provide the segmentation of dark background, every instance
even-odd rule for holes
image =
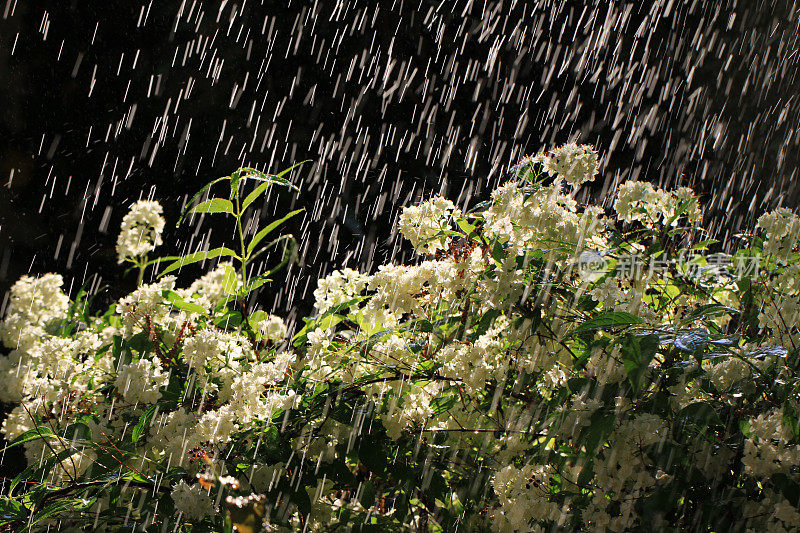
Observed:
[[[708,223],[725,240],[769,207],[797,204],[800,132],[799,13],[788,1],[677,1],[633,2],[408,0],[303,2],[0,0],[0,295],[24,273],[62,272],[73,295],[81,284],[103,288],[101,303],[108,303],[135,287],[135,275],[124,276],[113,249],[120,222],[132,200],[151,196],[163,202],[168,222],[163,255],[192,251],[204,243],[217,246],[233,235],[231,225],[211,218],[176,229],[177,215],[187,198],[208,181],[246,164],[274,173],[302,160],[312,160],[291,175],[302,195],[274,194],[258,205],[261,224],[294,207],[307,207],[306,216],[287,226],[301,241],[301,263],[260,293],[258,306],[293,316],[311,311],[309,298],[318,277],[343,266],[369,270],[389,260],[403,260],[409,252],[396,241],[392,226],[404,205],[441,192],[466,207],[482,199],[519,157],[571,140],[595,144],[603,157],[602,176],[588,193],[602,198],[624,179],[648,180],[663,186],[692,185],[703,195]],[[200,272],[200,267],[182,273],[184,283]]]

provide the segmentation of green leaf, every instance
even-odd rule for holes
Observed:
[[[675,212],[664,224],[665,227],[669,227],[676,220],[681,217],[696,200],[694,198],[687,200],[683,201],[678,207]]]
[[[232,327],[236,328],[241,324],[243,319],[242,314],[238,311],[230,311],[214,320],[214,324],[218,327],[225,329],[225,328]]]
[[[572,335],[583,332],[620,326],[628,326],[643,323],[640,318],[630,313],[618,311],[604,313],[586,321],[572,331]]]
[[[259,185],[250,193],[246,196],[241,205],[241,212],[244,212],[247,207],[252,203],[268,189],[268,188],[274,184],[271,182],[264,182]]]
[[[4,496],[0,496],[0,525],[6,524],[10,521],[27,521],[28,511],[21,503],[14,499]]]
[[[617,419],[616,413],[599,410],[592,414],[589,425],[585,427],[581,433],[581,441],[583,441],[587,451],[590,455],[595,453],[599,447],[603,445],[614,431]]]
[[[83,501],[82,499],[66,499],[64,500],[56,500],[46,505],[34,515],[31,524],[35,524],[52,517],[64,511],[74,512],[76,508],[80,508]]]
[[[458,398],[458,395],[451,395],[449,396],[437,397],[433,399],[430,403],[432,410],[432,414],[435,416],[442,413],[447,411],[454,406]]]
[[[212,250],[196,252],[187,256],[184,256],[170,265],[158,275],[161,277],[183,266],[208,259],[224,256],[228,256],[240,259],[238,255],[231,249],[224,247],[220,247]]]
[[[191,209],[189,213],[233,213],[233,205],[230,200],[218,198],[214,198],[205,201]]]
[[[624,339],[621,349],[621,355],[627,374],[635,392],[638,392],[649,365],[657,350],[659,345],[659,339],[658,335],[650,335],[639,337],[629,335]]]
[[[292,346],[299,347],[306,343],[308,333],[320,327],[326,329],[336,324],[345,318],[337,314],[341,311],[347,310],[352,306],[362,301],[364,297],[359,297],[335,306],[316,318],[304,318],[306,324],[292,339]],[[326,319],[335,314],[337,318],[330,321]]]
[[[496,318],[502,314],[500,310],[491,309],[483,315],[478,323],[475,327],[475,335],[480,336],[484,334],[489,328],[492,324]]]
[[[750,438],[751,436],[751,425],[749,420],[744,419],[740,419],[738,422],[739,428],[741,432],[745,437]]]
[[[491,254],[492,258],[496,260],[498,263],[502,263],[506,256],[507,255],[503,245],[499,241],[495,241],[491,249]]]
[[[256,289],[268,282],[273,281],[265,275],[261,275],[250,279],[247,285],[240,290],[237,294],[237,297],[241,299],[247,296],[251,292]]]
[[[375,486],[369,481],[364,481],[361,486],[360,496],[359,500],[361,504],[365,509],[369,509],[373,504],[375,500],[376,492]]]
[[[4,448],[0,453],[4,452],[13,447],[35,440],[41,439],[47,437],[53,437],[56,435],[47,426],[40,426],[39,427],[28,430],[20,435]]]
[[[315,329],[320,329],[327,330],[334,327],[345,318],[340,315],[329,315],[315,322],[315,326],[311,331]]]
[[[706,304],[693,311],[681,322],[681,326],[685,325],[695,320],[705,318],[711,316],[716,316],[724,314],[735,314],[740,312],[739,310],[731,307],[719,304]]]
[[[709,240],[704,240],[691,247],[692,252],[693,251],[698,250],[702,250],[707,249],[708,245],[717,243],[719,241],[715,239],[707,239]]]
[[[475,226],[470,223],[464,217],[460,217],[455,220],[457,224],[462,231],[468,235],[475,231]]]
[[[224,270],[222,282],[222,287],[223,291],[227,294],[235,294],[238,280],[235,269],[230,265],[225,265]]]
[[[249,257],[258,244],[270,233],[274,230],[281,224],[292,217],[305,210],[303,209],[299,209],[291,212],[282,218],[271,223],[266,227],[259,231],[252,239],[248,245],[246,255]]]
[[[414,323],[415,327],[415,331],[422,333],[428,333],[433,332],[434,326],[429,320],[425,319],[421,319]]]
[[[77,421],[70,424],[60,432],[62,438],[74,445],[89,446],[93,443],[90,438],[91,430],[87,424],[83,421]]]
[[[200,305],[184,301],[176,292],[169,290],[162,291],[162,296],[174,306],[175,308],[199,314],[206,317],[208,314],[207,310]]]
[[[723,423],[713,406],[707,402],[697,402],[687,406],[678,413],[675,420],[682,425],[690,424],[702,429],[712,425],[723,425]]]
[[[240,172],[244,173],[241,177],[242,180],[250,179],[252,180],[266,182],[290,188],[298,192],[301,192],[299,188],[287,180],[283,176],[296,168],[311,160],[305,160],[294,165],[286,169],[275,175],[265,173],[253,168],[246,168],[240,169]]]
[[[359,350],[362,357],[367,357],[374,346],[379,343],[382,339],[388,335],[393,335],[395,332],[391,330],[382,330],[371,335],[362,345]]]
[[[312,161],[309,159],[297,163],[275,175],[276,178],[280,178],[291,171],[300,166],[306,163]]]
[[[187,204],[187,206],[192,206],[197,199],[207,190],[216,183],[229,178],[225,176],[216,179],[210,182],[203,187],[191,198]],[[187,207],[181,215],[177,223],[180,224],[188,213],[191,208]]]
[[[797,412],[792,405],[791,402],[785,402],[783,406],[782,420],[783,426],[791,429],[792,439],[797,439],[800,435],[800,426]]]
[[[230,200],[233,200],[238,194],[239,188],[239,184],[241,177],[242,169],[237,170],[237,171],[230,175],[229,179],[230,181]]]
[[[145,413],[141,415],[137,423],[132,432],[132,442],[136,443],[139,441],[146,431],[157,409],[157,405],[152,405]]]
[[[268,317],[268,313],[262,310],[255,311],[249,316],[248,320],[250,324],[255,324],[263,320],[264,320]]]

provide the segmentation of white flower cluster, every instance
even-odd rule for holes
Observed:
[[[778,267],[777,272],[766,279],[762,290],[756,293],[759,308],[758,321],[759,328],[772,334],[775,342],[787,346],[797,346],[800,341],[800,332],[797,326],[800,322],[800,278],[800,267],[797,263],[796,250],[800,228],[800,218],[787,209],[782,208],[759,217],[759,225],[764,231],[763,252],[774,259]]]
[[[761,414],[749,420],[750,430],[750,438],[745,440],[744,455],[742,459],[746,472],[758,477],[768,477],[776,473],[789,471],[800,463],[800,446],[788,443],[792,440],[791,428],[783,423],[783,415],[777,408],[770,412]]]
[[[743,511],[744,516],[748,517],[745,533],[758,533],[766,531],[772,533],[787,533],[800,530],[800,511],[782,494],[773,490],[764,490],[765,496],[760,502],[746,501]]]
[[[116,246],[119,263],[132,259],[138,258],[151,251],[162,243],[162,235],[165,225],[165,221],[162,215],[163,209],[158,202],[150,200],[139,200],[131,205],[130,210],[124,217],[122,223]]]
[[[511,533],[521,531],[537,531],[531,529],[530,522],[535,521],[553,521],[557,523],[562,511],[556,503],[549,501],[550,492],[549,487],[551,477],[554,473],[548,465],[529,465],[519,468],[509,465],[497,471],[493,479],[492,485],[501,506],[494,510],[492,517],[492,530],[501,533]]]
[[[571,198],[563,194],[560,183],[528,191],[516,183],[512,182],[499,187],[492,192],[493,205],[483,213],[486,224],[485,234],[491,238],[496,238],[509,245],[513,256],[522,255],[528,250],[564,247],[579,253],[594,236],[598,237],[603,226],[600,216],[601,210],[596,207],[587,208],[581,213],[577,213],[577,203]]]
[[[779,260],[786,262],[789,258],[792,252],[796,251],[798,242],[800,242],[800,218],[791,210],[787,208],[780,208],[760,216],[757,222],[757,227],[763,229],[765,238],[764,249],[765,254],[775,254]]]
[[[592,145],[578,145],[574,143],[568,143],[551,150],[548,154],[540,154],[534,157],[532,161],[541,163],[544,171],[563,180],[570,185],[576,188],[582,184],[593,180],[598,172],[598,154]]]
[[[584,522],[587,529],[607,528],[613,531],[624,531],[638,525],[638,514],[635,508],[635,502],[650,493],[659,482],[665,482],[669,479],[653,469],[645,452],[648,446],[666,441],[668,437],[668,427],[664,420],[653,414],[641,414],[624,422],[612,435],[610,447],[604,449],[594,462],[597,490],[590,506],[584,516]],[[620,501],[620,510],[614,514],[608,513],[611,500],[602,496],[607,494],[612,498]]]
[[[708,371],[709,378],[717,389],[722,392],[728,391],[734,384],[751,377],[754,371],[751,362],[734,357],[728,357],[713,365]]]
[[[437,250],[445,249],[450,241],[450,237],[438,238],[442,232],[448,230],[452,218],[460,215],[460,210],[449,200],[442,197],[436,197],[428,201],[415,206],[409,206],[404,208],[399,219],[398,228],[401,234],[410,241],[415,250],[420,253],[433,253]]]
[[[114,384],[127,403],[134,404],[138,403],[149,404],[155,404],[161,397],[160,388],[167,385],[169,376],[163,370],[158,362],[151,359],[143,358],[135,362],[125,365],[120,369]]]
[[[257,321],[253,326],[262,339],[270,340],[277,343],[282,341],[287,337],[288,329],[283,319],[275,315],[266,315],[263,320]]]
[[[213,308],[231,300],[230,292],[237,290],[242,286],[241,274],[235,271],[230,262],[222,262],[215,269],[199,278],[192,283],[187,290],[181,293],[183,297],[193,298],[194,302],[204,307],[209,307]],[[226,281],[230,282],[230,286],[226,286]]]
[[[340,271],[335,271],[328,276],[318,281],[318,288],[314,290],[315,306],[316,310],[320,313],[324,313],[333,307],[340,305],[359,297],[364,289],[369,277],[352,269],[346,268]]]
[[[136,465],[137,471],[148,473],[162,461],[196,471],[199,467],[191,453],[209,443],[223,450],[235,432],[258,421],[270,420],[277,411],[297,408],[301,397],[283,385],[296,357],[290,352],[273,353],[268,360],[258,361],[251,340],[237,331],[224,331],[206,321],[199,313],[176,310],[163,294],[174,289],[181,297],[203,306],[210,315],[219,297],[226,264],[220,266],[187,289],[176,289],[173,276],[142,287],[117,302],[115,313],[63,338],[48,323],[65,319],[70,300],[61,291],[62,277],[50,274],[37,278],[24,277],[12,288],[7,317],[0,324],[4,342],[12,351],[6,356],[0,356],[0,400],[19,403],[2,424],[2,432],[9,441],[40,424],[68,424],[71,413],[89,413],[83,423],[91,428],[91,440],[98,443],[123,439],[151,406],[159,405],[144,439],[139,441],[138,453],[148,460]],[[77,447],[71,459],[61,461],[53,476],[82,475],[94,462],[94,450]],[[175,370],[174,361],[178,356],[189,369],[185,401],[174,404],[174,395],[167,403],[163,402]],[[27,460],[36,463],[68,448],[69,443],[58,439],[48,447],[41,439],[24,443]],[[263,319],[255,326],[278,347],[287,333],[286,325],[277,317],[262,313]],[[186,515],[199,519],[207,515],[190,502],[206,498],[193,486],[176,488],[175,496],[188,506],[182,509]]]
[[[201,520],[206,516],[211,516],[214,512],[213,504],[209,495],[198,483],[189,486],[185,481],[181,480],[172,491],[171,496],[177,510],[182,513],[189,519],[193,521],[197,521]]]
[[[699,204],[692,190],[686,187],[681,187],[673,191],[667,191],[654,187],[649,182],[629,181],[620,185],[614,205],[619,220],[627,222],[638,221],[651,225],[657,222],[667,223],[671,226],[676,226],[681,217],[685,217],[689,222],[694,223],[698,222],[700,218]]]
[[[647,322],[654,323],[660,322],[662,317],[651,307],[645,303],[643,291],[646,287],[642,279],[633,280],[609,277],[597,283],[589,293],[592,299],[602,304],[604,310],[630,313],[638,316]]]
[[[11,287],[10,298],[5,318],[0,327],[0,338],[6,347],[14,349],[18,348],[23,350],[27,348],[44,334],[44,328],[50,321],[63,317],[69,306],[69,298],[62,292],[63,278],[57,274],[47,274],[40,277],[23,276]]]

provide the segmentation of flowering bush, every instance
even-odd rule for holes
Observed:
[[[420,255],[416,264],[380,266],[372,275],[345,268],[321,280],[314,294],[317,310],[290,339],[281,318],[243,307],[247,294],[268,279],[247,272],[261,241],[293,212],[258,232],[246,245],[241,214],[269,185],[289,182],[245,168],[229,178],[231,196],[198,203],[193,212],[225,213],[236,217],[239,252],[225,247],[174,259],[155,283],[143,285],[100,316],[86,316],[82,297],[71,303],[61,291],[60,276],[24,277],[14,286],[1,337],[10,354],[0,359],[0,400],[18,404],[2,425],[11,446],[24,446],[28,465],[0,502],[0,521],[16,529],[77,528],[206,531],[450,531],[641,530],[788,531],[800,528],[800,458],[798,384],[800,274],[797,260],[800,219],[787,209],[765,214],[734,256],[702,255],[715,241],[701,239],[699,203],[690,190],[664,191],[642,183],[622,184],[612,210],[577,204],[573,192],[597,174],[597,154],[590,147],[570,145],[522,161],[488,201],[464,213],[442,197],[403,210],[398,227]],[[168,274],[188,263],[216,257],[231,258],[184,289]],[[140,266],[147,247],[126,248]],[[242,199],[245,184],[256,187]]]

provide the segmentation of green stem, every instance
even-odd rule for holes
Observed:
[[[139,269],[139,272],[137,280],[137,287],[140,287],[142,285],[145,271],[147,264],[148,259],[146,253],[140,262],[136,263]]]
[[[241,257],[240,261],[241,265],[241,273],[243,281],[243,285],[246,286],[248,281],[247,276],[247,263],[246,248],[244,240],[244,236],[241,219],[242,215],[240,204],[240,197],[238,189],[235,196],[236,206],[236,221],[240,244],[241,252]]]

